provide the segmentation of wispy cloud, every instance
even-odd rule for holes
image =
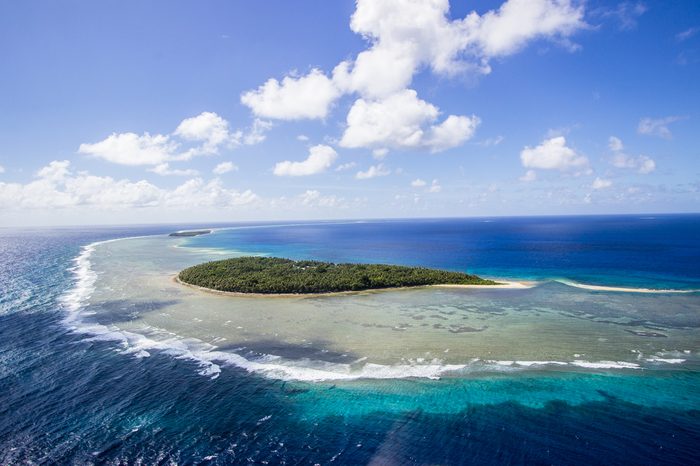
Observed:
[[[692,27],[678,33],[675,37],[678,42],[682,42],[687,40],[694,36],[699,32],[700,32],[700,27]]]
[[[611,163],[614,167],[624,169],[631,169],[635,170],[641,174],[648,174],[652,172],[656,169],[656,164],[654,160],[649,157],[644,155],[640,155],[636,157],[628,155],[624,151],[624,146],[621,140],[614,136],[610,136],[608,146],[613,154],[613,157]]]
[[[613,7],[605,7],[596,9],[591,12],[591,16],[597,16],[604,19],[612,19],[616,21],[620,30],[631,30],[636,28],[638,23],[638,18],[644,14],[649,9],[645,3],[641,2],[624,1]]]
[[[639,134],[656,136],[668,139],[672,139],[672,134],[669,128],[670,124],[686,119],[686,117],[680,116],[669,116],[662,118],[653,118],[647,117],[640,120],[637,130]]]

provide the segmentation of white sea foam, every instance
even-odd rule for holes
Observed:
[[[92,269],[90,259],[97,247],[110,242],[144,237],[132,237],[96,242],[85,246],[75,259],[72,271],[75,277],[75,285],[62,297],[61,302],[66,313],[64,320],[65,325],[75,332],[90,335],[89,339],[117,342],[121,352],[141,358],[150,356],[152,351],[159,351],[177,358],[195,361],[199,366],[199,374],[215,379],[220,375],[222,366],[234,366],[269,378],[312,382],[342,380],[373,379],[424,378],[436,379],[451,374],[455,375],[479,372],[522,370],[552,366],[559,367],[576,367],[599,370],[625,370],[643,368],[640,364],[622,361],[586,361],[486,360],[474,359],[464,364],[445,364],[439,359],[419,363],[415,361],[405,364],[385,365],[366,362],[366,358],[361,358],[349,364],[334,363],[304,359],[295,361],[285,360],[278,356],[268,355],[252,361],[234,352],[218,351],[215,346],[192,338],[183,338],[166,331],[150,327],[143,328],[141,333],[121,329],[113,325],[104,325],[88,319],[94,313],[87,308],[98,278],[97,273]],[[686,360],[678,358],[653,357],[646,360],[651,363],[678,364]]]
[[[595,362],[580,360],[576,360],[570,363],[572,365],[584,368],[593,369],[640,369],[641,367],[639,364],[630,362],[620,361],[599,361]]]
[[[648,362],[653,362],[671,364],[678,364],[682,363],[686,361],[686,359],[676,358],[668,358],[653,357],[645,359]]]
[[[662,289],[640,288],[621,287],[585,284],[563,279],[555,279],[556,282],[569,286],[594,291],[609,291],[616,292],[639,293],[657,293],[661,294],[674,293],[679,293],[683,294],[700,292],[700,289]]]
[[[560,361],[544,360],[540,361],[518,360],[487,360],[485,362],[499,366],[518,368],[543,368],[549,366],[556,366],[560,367],[564,366],[585,368],[590,369],[641,369],[640,365],[635,363],[622,361],[587,361],[583,360],[565,361]]]

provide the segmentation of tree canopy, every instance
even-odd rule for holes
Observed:
[[[299,294],[336,292],[444,284],[493,285],[498,283],[470,274],[419,267],[413,267],[379,264],[334,263],[315,261],[296,261],[282,258],[266,257],[242,257],[204,263],[182,270],[177,277],[184,283],[221,291],[247,293],[274,294]]]

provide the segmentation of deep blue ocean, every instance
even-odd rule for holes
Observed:
[[[187,245],[340,262],[383,262],[463,270],[487,276],[521,279],[552,280],[621,287],[686,290],[700,289],[700,215],[660,215],[654,216],[558,217],[346,222],[340,223],[205,225],[31,229],[0,229],[0,464],[588,464],[700,464],[700,373],[694,367],[633,373],[580,372],[509,374],[456,381],[409,380],[339,386],[332,384],[299,384],[266,378],[229,366],[215,379],[201,376],[195,362],[161,351],[143,359],[121,352],[114,342],[72,332],[64,323],[65,312],[61,299],[74,285],[73,260],[85,245],[106,239],[167,233],[187,228],[245,226],[187,240]],[[700,331],[700,295],[690,292],[683,325],[686,331]],[[459,410],[434,409],[455,399],[475,400]],[[558,394],[540,403],[536,402],[543,392]],[[616,390],[625,390],[625,400],[615,395]],[[441,384],[450,390],[432,390]],[[700,351],[700,340],[691,350]]]

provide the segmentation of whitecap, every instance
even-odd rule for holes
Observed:
[[[554,279],[553,281],[572,287],[594,291],[608,291],[615,292],[638,293],[647,293],[651,294],[656,293],[663,294],[674,293],[684,294],[700,292],[700,289],[662,289],[640,288],[609,286],[585,284],[564,279]]]

